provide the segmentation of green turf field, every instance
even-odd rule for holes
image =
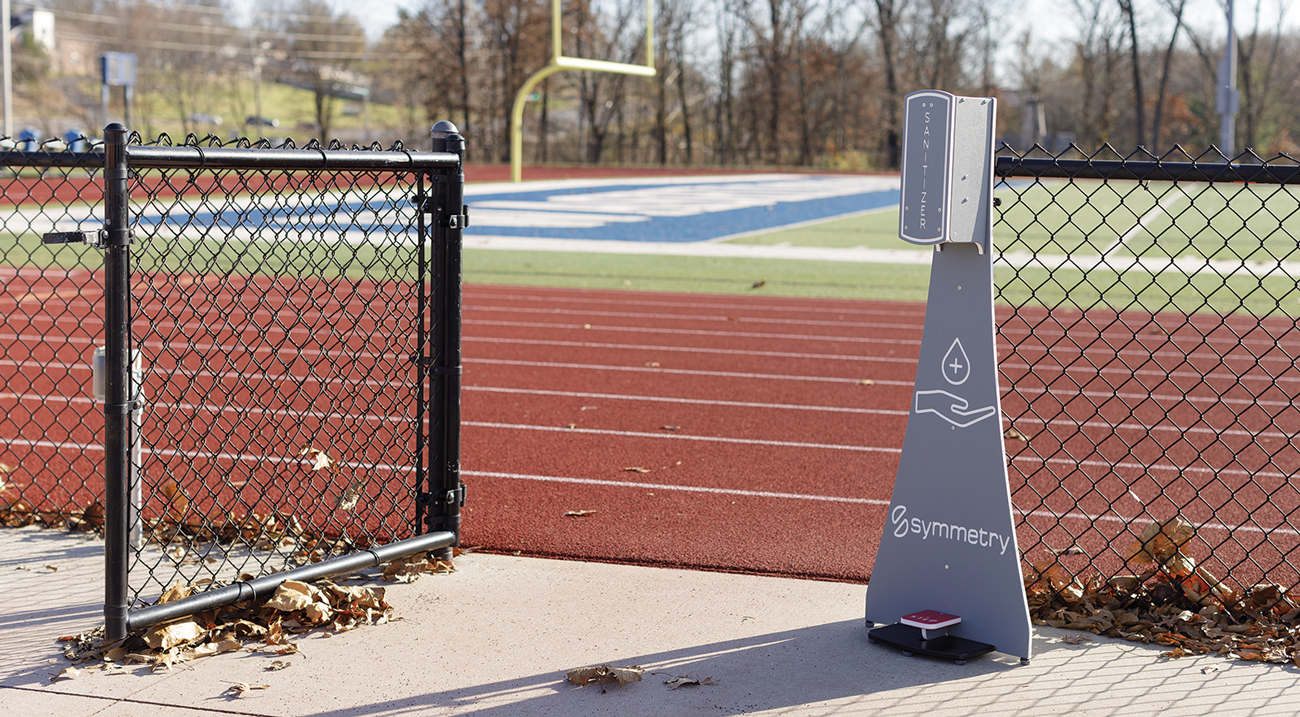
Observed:
[[[1002,186],[993,239],[1000,252],[995,270],[1000,302],[1007,304],[1166,311],[1300,315],[1296,276],[1300,273],[1300,192],[1289,187],[1049,180]],[[473,249],[465,251],[464,278],[466,282],[688,292],[739,293],[913,301],[926,299],[927,265],[756,258],[717,258]],[[137,271],[261,273],[304,277],[337,275],[402,280],[415,278],[414,246],[376,243],[238,241],[229,235],[215,241],[178,235],[153,241],[134,258]],[[731,244],[917,250],[897,239],[897,210],[884,210],[731,240]],[[97,269],[103,260],[99,251],[81,246],[43,247],[35,234],[0,235],[0,264]]]

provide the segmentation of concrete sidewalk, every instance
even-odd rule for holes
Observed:
[[[102,542],[84,536],[29,528],[0,530],[0,702],[8,715],[35,716],[235,714],[246,715],[473,715],[515,717],[538,715],[934,715],[1294,715],[1300,712],[1300,673],[1295,668],[1236,662],[1214,657],[1161,659],[1162,648],[1096,637],[1078,646],[1061,642],[1067,631],[1036,627],[1032,664],[996,654],[963,665],[903,655],[866,641],[861,585],[475,554],[457,558],[458,573],[389,586],[388,599],[403,620],[326,637],[304,637],[289,669],[269,673],[265,667],[279,656],[241,651],[203,658],[157,674],[135,665],[124,674],[91,673],[52,684],[50,678],[67,666],[55,638],[102,625]],[[563,681],[567,669],[605,663],[646,667],[644,681],[620,687],[574,687]],[[670,689],[662,680],[688,673],[718,684]],[[270,686],[237,698],[226,692],[234,681]]]

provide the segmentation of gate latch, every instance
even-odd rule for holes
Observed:
[[[106,245],[106,233],[104,229],[92,232],[79,231],[61,232],[49,232],[42,235],[42,244],[49,245],[80,243],[93,247],[103,249]]]

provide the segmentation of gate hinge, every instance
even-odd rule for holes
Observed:
[[[434,493],[422,492],[417,495],[417,502],[423,506],[430,506],[437,505],[463,507],[465,504],[467,489],[466,484],[461,483],[458,488],[442,493]]]

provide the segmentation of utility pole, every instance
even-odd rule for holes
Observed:
[[[2,27],[3,37],[0,41],[3,67],[3,101],[4,105],[3,122],[3,136],[13,139],[13,120],[12,63],[11,40],[11,7],[10,0],[0,0],[0,12],[3,16]]]
[[[1239,110],[1239,96],[1236,88],[1237,74],[1237,42],[1234,23],[1234,0],[1226,0],[1227,39],[1223,58],[1219,66],[1219,77],[1217,99],[1217,110],[1221,117],[1219,146],[1221,152],[1230,159],[1235,153],[1235,117]]]

